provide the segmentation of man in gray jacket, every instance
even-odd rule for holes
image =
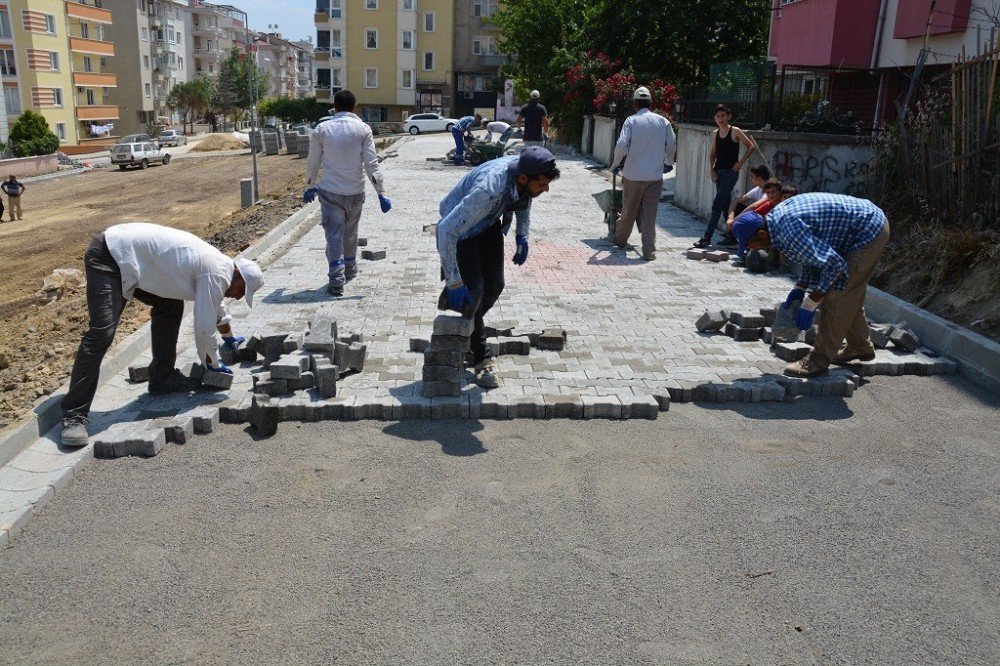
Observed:
[[[674,132],[667,118],[650,111],[652,100],[650,92],[646,87],[638,87],[633,96],[636,112],[626,119],[616,146],[613,161],[613,170],[615,174],[622,172],[623,203],[621,213],[611,240],[619,247],[626,247],[635,222],[638,216],[642,243],[642,256],[645,261],[655,260],[656,215],[662,188],[663,174],[673,169],[676,140]]]

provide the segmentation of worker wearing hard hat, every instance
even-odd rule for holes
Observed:
[[[543,146],[549,130],[549,121],[546,107],[539,103],[540,95],[539,91],[533,90],[530,94],[530,102],[520,109],[516,123],[517,129],[521,130],[522,122],[524,123],[523,146],[537,145]]]
[[[626,247],[637,216],[642,240],[642,256],[645,261],[655,260],[656,217],[662,189],[663,175],[673,169],[676,140],[675,134],[668,120],[664,116],[651,112],[652,96],[647,87],[639,87],[634,92],[633,99],[636,112],[625,120],[615,150],[612,167],[615,174],[622,173],[623,200],[621,213],[611,240],[619,247]]]

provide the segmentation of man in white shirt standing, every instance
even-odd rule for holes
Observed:
[[[379,167],[371,128],[355,114],[356,98],[350,90],[341,90],[334,95],[334,116],[317,126],[311,137],[308,161],[307,188],[302,199],[308,203],[320,196],[323,226],[326,236],[326,254],[328,262],[328,294],[342,297],[345,284],[357,275],[357,248],[358,226],[365,197],[365,171],[378,194],[382,212],[388,212],[392,204],[384,195],[383,177]],[[315,186],[321,165],[323,179]]]
[[[210,370],[232,373],[219,359],[216,331],[222,334],[224,344],[235,349],[243,340],[234,336],[230,326],[230,317],[223,303],[223,297],[244,298],[251,306],[254,293],[264,284],[261,270],[255,262],[244,259],[231,259],[214,247],[188,232],[149,223],[129,223],[110,227],[93,239],[85,254],[89,328],[84,334],[75,359],[68,392],[62,402],[62,444],[81,447],[88,443],[87,420],[98,383],[101,361],[114,339],[117,326],[127,301],[134,299],[151,306],[152,361],[149,366],[149,393],[154,394],[191,391],[197,388],[197,382],[183,375],[175,368],[177,340],[184,311],[184,301],[193,301],[194,332],[199,360]]]
[[[673,130],[667,118],[650,111],[652,99],[650,92],[646,87],[638,87],[633,96],[636,112],[625,120],[615,151],[612,170],[615,174],[622,172],[623,199],[621,212],[612,240],[618,247],[626,247],[637,216],[642,240],[642,256],[645,261],[655,260],[656,218],[664,174],[673,169],[676,138]]]

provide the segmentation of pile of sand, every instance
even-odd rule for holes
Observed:
[[[191,148],[191,152],[202,152],[226,150],[239,150],[248,146],[235,138],[230,134],[210,134]]]

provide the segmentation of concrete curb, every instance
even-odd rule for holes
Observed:
[[[889,323],[906,322],[920,338],[922,343],[936,352],[957,362],[961,374],[980,386],[996,394],[1000,394],[1000,344],[901,299],[876,288],[868,287],[865,306],[870,318]]]
[[[68,381],[54,393],[40,400],[32,410],[33,414],[26,417],[21,422],[0,435],[0,468],[36,441],[50,431],[60,420],[59,406],[68,389]],[[303,207],[269,232],[256,243],[237,255],[258,261],[264,269],[280,255],[276,250],[286,244],[292,243],[309,230],[318,220],[319,203],[314,202]],[[119,343],[106,355],[101,367],[99,387],[122,371],[148,347],[149,335],[148,322]]]

